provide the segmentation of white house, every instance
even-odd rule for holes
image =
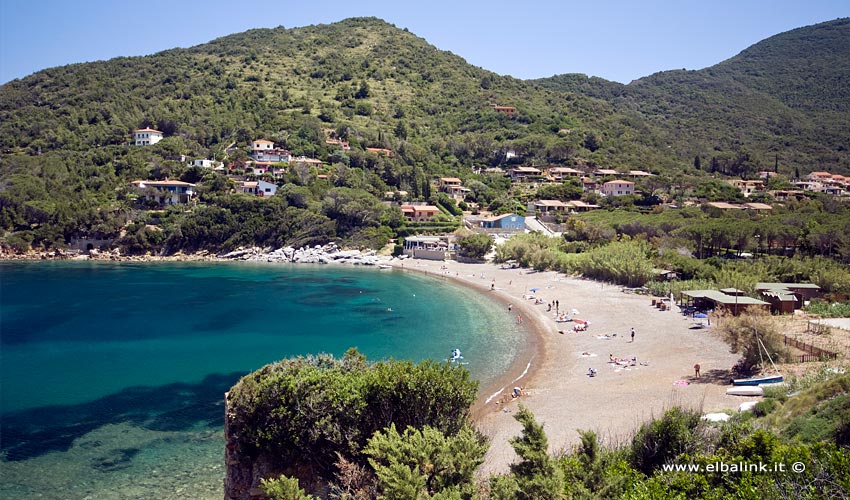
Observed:
[[[213,160],[207,159],[196,159],[192,161],[191,166],[195,167],[208,168],[213,168]]]
[[[259,139],[252,141],[252,149],[255,151],[269,150],[274,149],[274,142],[262,139]]]
[[[149,128],[142,129],[134,130],[135,142],[135,146],[144,146],[156,144],[158,142],[163,139],[163,132]]]
[[[615,196],[630,195],[634,193],[635,182],[620,180],[606,182],[602,186],[602,194],[606,196]]]
[[[179,181],[171,180],[159,181],[137,180],[130,183],[138,190],[141,197],[152,200],[164,205],[183,204],[188,203],[195,193],[194,190],[195,184]]]
[[[251,194],[262,197],[274,196],[278,188],[278,185],[261,180],[255,181],[242,181],[240,188],[242,193]]]

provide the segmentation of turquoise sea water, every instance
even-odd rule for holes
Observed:
[[[0,263],[0,498],[221,498],[223,471],[223,393],[244,373],[287,356],[323,352],[339,355],[353,345],[370,358],[446,359],[453,348],[460,348],[473,378],[486,382],[504,372],[515,359],[523,336],[502,306],[476,293],[434,277],[370,268],[265,264],[81,263]]]

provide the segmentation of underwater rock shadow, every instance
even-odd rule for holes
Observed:
[[[222,427],[224,422],[223,396],[246,372],[235,372],[228,374],[210,374],[197,384],[177,383],[158,386],[132,387],[96,400],[75,405],[61,405],[40,407],[2,415],[0,442],[0,452],[4,453],[6,461],[20,461],[40,456],[52,451],[67,451],[76,439],[104,425],[128,422],[147,429],[161,431],[176,431],[187,430],[200,425],[212,428]]]

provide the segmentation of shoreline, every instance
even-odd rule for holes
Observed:
[[[704,413],[726,409],[737,410],[738,404],[759,398],[727,396],[725,392],[729,378],[729,369],[738,358],[714,329],[690,330],[689,319],[669,310],[664,312],[650,306],[651,297],[621,292],[623,287],[563,275],[553,271],[539,272],[520,268],[504,269],[493,263],[466,263],[412,259],[396,259],[384,256],[379,263],[392,265],[393,270],[411,271],[446,280],[499,303],[499,307],[514,306],[510,314],[523,316],[524,347],[507,371],[479,387],[478,397],[469,412],[474,426],[490,440],[490,448],[479,471],[483,475],[504,473],[517,457],[508,440],[521,433],[521,426],[511,415],[519,403],[530,409],[547,433],[551,453],[568,450],[579,442],[578,430],[595,430],[603,445],[627,442],[642,423],[675,405],[697,408]],[[225,259],[206,253],[162,257],[154,256],[137,257],[106,255],[91,259],[53,258],[0,258],[5,262],[55,260],[105,262],[243,262],[239,259]],[[559,300],[561,312],[581,311],[574,315],[590,322],[589,330],[575,333],[571,329],[575,322],[555,323],[554,310],[545,311],[552,300]],[[618,358],[636,359],[636,363],[624,365],[608,363],[609,354]],[[701,363],[703,378],[694,379],[693,363]],[[519,398],[510,398],[509,391],[516,386],[524,388]],[[630,327],[637,329],[637,338],[632,342],[628,335]],[[541,305],[527,299],[532,293],[543,300]],[[596,369],[598,376],[587,377],[588,368]]]
[[[529,340],[527,348],[507,372],[479,391],[479,398],[469,413],[474,425],[490,439],[490,448],[479,472],[484,475],[504,473],[517,457],[508,441],[522,432],[512,414],[520,403],[530,409],[547,433],[551,453],[568,450],[580,442],[577,430],[591,430],[597,433],[603,445],[628,442],[641,424],[674,406],[697,408],[703,413],[725,410],[737,411],[739,404],[759,398],[726,396],[730,369],[738,357],[713,328],[693,330],[688,318],[670,310],[664,311],[651,306],[651,297],[623,292],[623,287],[586,279],[566,276],[553,271],[539,272],[521,268],[504,269],[493,263],[460,263],[452,261],[397,260],[392,262],[394,267],[450,279],[504,305],[513,304],[515,314],[522,314]],[[591,323],[586,332],[572,332],[573,322],[556,323],[553,311],[546,310],[553,299],[559,301],[561,312],[581,311],[574,315]],[[513,399],[505,393],[515,386],[523,386],[523,395]],[[636,360],[633,364],[609,363],[609,356]],[[541,305],[527,299],[533,290],[544,301]],[[695,379],[693,367],[696,362],[702,366],[702,378]],[[597,377],[588,377],[589,367],[597,370]],[[635,340],[629,337],[631,327],[638,331]],[[492,397],[495,389],[502,389],[500,397]]]
[[[523,331],[528,335],[525,347],[518,354],[516,359],[507,370],[479,388],[479,395],[470,410],[470,417],[474,424],[490,411],[489,405],[516,385],[524,386],[532,380],[545,357],[544,334],[545,325],[534,309],[525,301],[517,299],[499,287],[491,291],[488,285],[493,282],[486,278],[480,284],[475,280],[470,278],[470,274],[462,275],[457,269],[458,263],[454,261],[435,261],[407,259],[394,259],[388,263],[396,270],[419,273],[434,278],[448,279],[456,285],[469,289],[487,299],[498,303],[505,309],[509,303],[514,307],[510,315],[520,314],[523,318]],[[496,266],[492,264],[482,263],[480,264],[460,264],[464,266]],[[450,269],[439,270],[439,266],[445,266]],[[480,273],[470,273],[476,276]]]

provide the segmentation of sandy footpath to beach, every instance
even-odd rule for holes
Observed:
[[[606,444],[627,441],[644,421],[674,405],[701,408],[704,413],[737,408],[740,403],[754,399],[726,395],[730,369],[737,359],[714,329],[689,329],[694,322],[675,311],[661,311],[651,305],[652,297],[623,292],[622,287],[569,277],[553,272],[536,272],[524,269],[502,269],[497,265],[405,260],[404,269],[449,277],[491,296],[505,305],[505,314],[521,315],[529,335],[529,351],[497,385],[510,385],[502,398],[495,398],[486,405],[480,400],[473,412],[478,428],[492,440],[483,470],[483,474],[504,472],[517,457],[507,441],[522,430],[513,417],[519,403],[526,405],[544,426],[553,452],[570,448],[579,441],[578,429],[594,430]],[[553,311],[547,313],[547,304],[558,299],[561,312],[579,311],[574,317],[591,322],[586,332],[572,333],[573,322],[557,323]],[[637,366],[624,367],[609,363],[609,355],[619,358],[637,358]],[[507,394],[514,385],[524,386],[526,394],[514,400]],[[525,367],[528,359],[532,367],[527,376],[514,384],[509,384]],[[522,297],[532,294],[545,302],[540,305]],[[693,365],[701,364],[701,379],[695,379]],[[597,376],[588,378],[587,373],[591,367],[597,370]],[[637,332],[633,343],[629,335],[631,327]],[[673,385],[678,381],[687,381],[689,385]],[[512,304],[513,310],[508,313],[507,304]],[[497,404],[498,399],[507,400],[505,404]],[[493,392],[485,388],[485,397]],[[608,334],[608,339],[597,338]]]

